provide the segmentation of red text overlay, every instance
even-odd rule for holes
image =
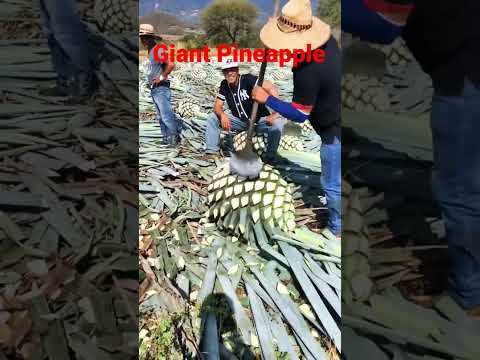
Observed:
[[[216,58],[218,62],[222,62],[227,58],[232,58],[234,62],[262,62],[265,60],[268,62],[277,62],[281,67],[293,60],[293,66],[295,67],[304,62],[316,62],[321,63],[325,61],[326,51],[320,48],[312,49],[309,43],[306,50],[298,49],[291,50],[287,49],[276,50],[274,49],[256,49],[240,48],[236,45],[230,45],[222,44],[217,46]],[[176,49],[175,45],[157,44],[153,50],[155,61],[162,63],[165,62],[211,62],[210,49],[207,45],[200,49]]]

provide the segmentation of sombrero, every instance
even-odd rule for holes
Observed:
[[[142,36],[152,36],[156,38],[161,38],[160,36],[155,34],[154,26],[150,24],[140,24],[139,34],[140,38]]]
[[[260,33],[260,37],[264,45],[269,48],[278,50],[283,49],[300,49],[306,51],[309,43],[312,49],[318,48],[326,43],[330,37],[331,33],[330,26],[318,18],[313,16],[310,0],[290,0],[282,9],[282,14],[278,17],[271,18],[263,28]]]

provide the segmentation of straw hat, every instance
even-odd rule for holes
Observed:
[[[150,24],[140,24],[139,35],[142,36],[155,36],[154,26]]]
[[[307,45],[310,44],[312,49],[318,48],[326,43],[330,37],[331,33],[331,29],[329,25],[312,15],[311,0],[290,0],[282,9],[282,13],[280,17],[271,18],[268,22],[262,29],[259,36],[266,47],[277,50],[284,49],[288,49],[292,50],[297,49],[307,50]]]

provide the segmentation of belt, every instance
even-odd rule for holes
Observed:
[[[168,80],[164,80],[166,81],[162,81],[156,84],[154,84],[150,85],[150,89],[153,89],[159,87],[170,87],[170,81]]]

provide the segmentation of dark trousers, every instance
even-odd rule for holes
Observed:
[[[449,281],[451,294],[462,307],[469,308],[480,305],[480,90],[467,80],[462,96],[446,96],[434,95],[431,116],[431,121],[434,149],[434,168],[433,185],[435,194],[442,210],[446,228],[451,266]]]

